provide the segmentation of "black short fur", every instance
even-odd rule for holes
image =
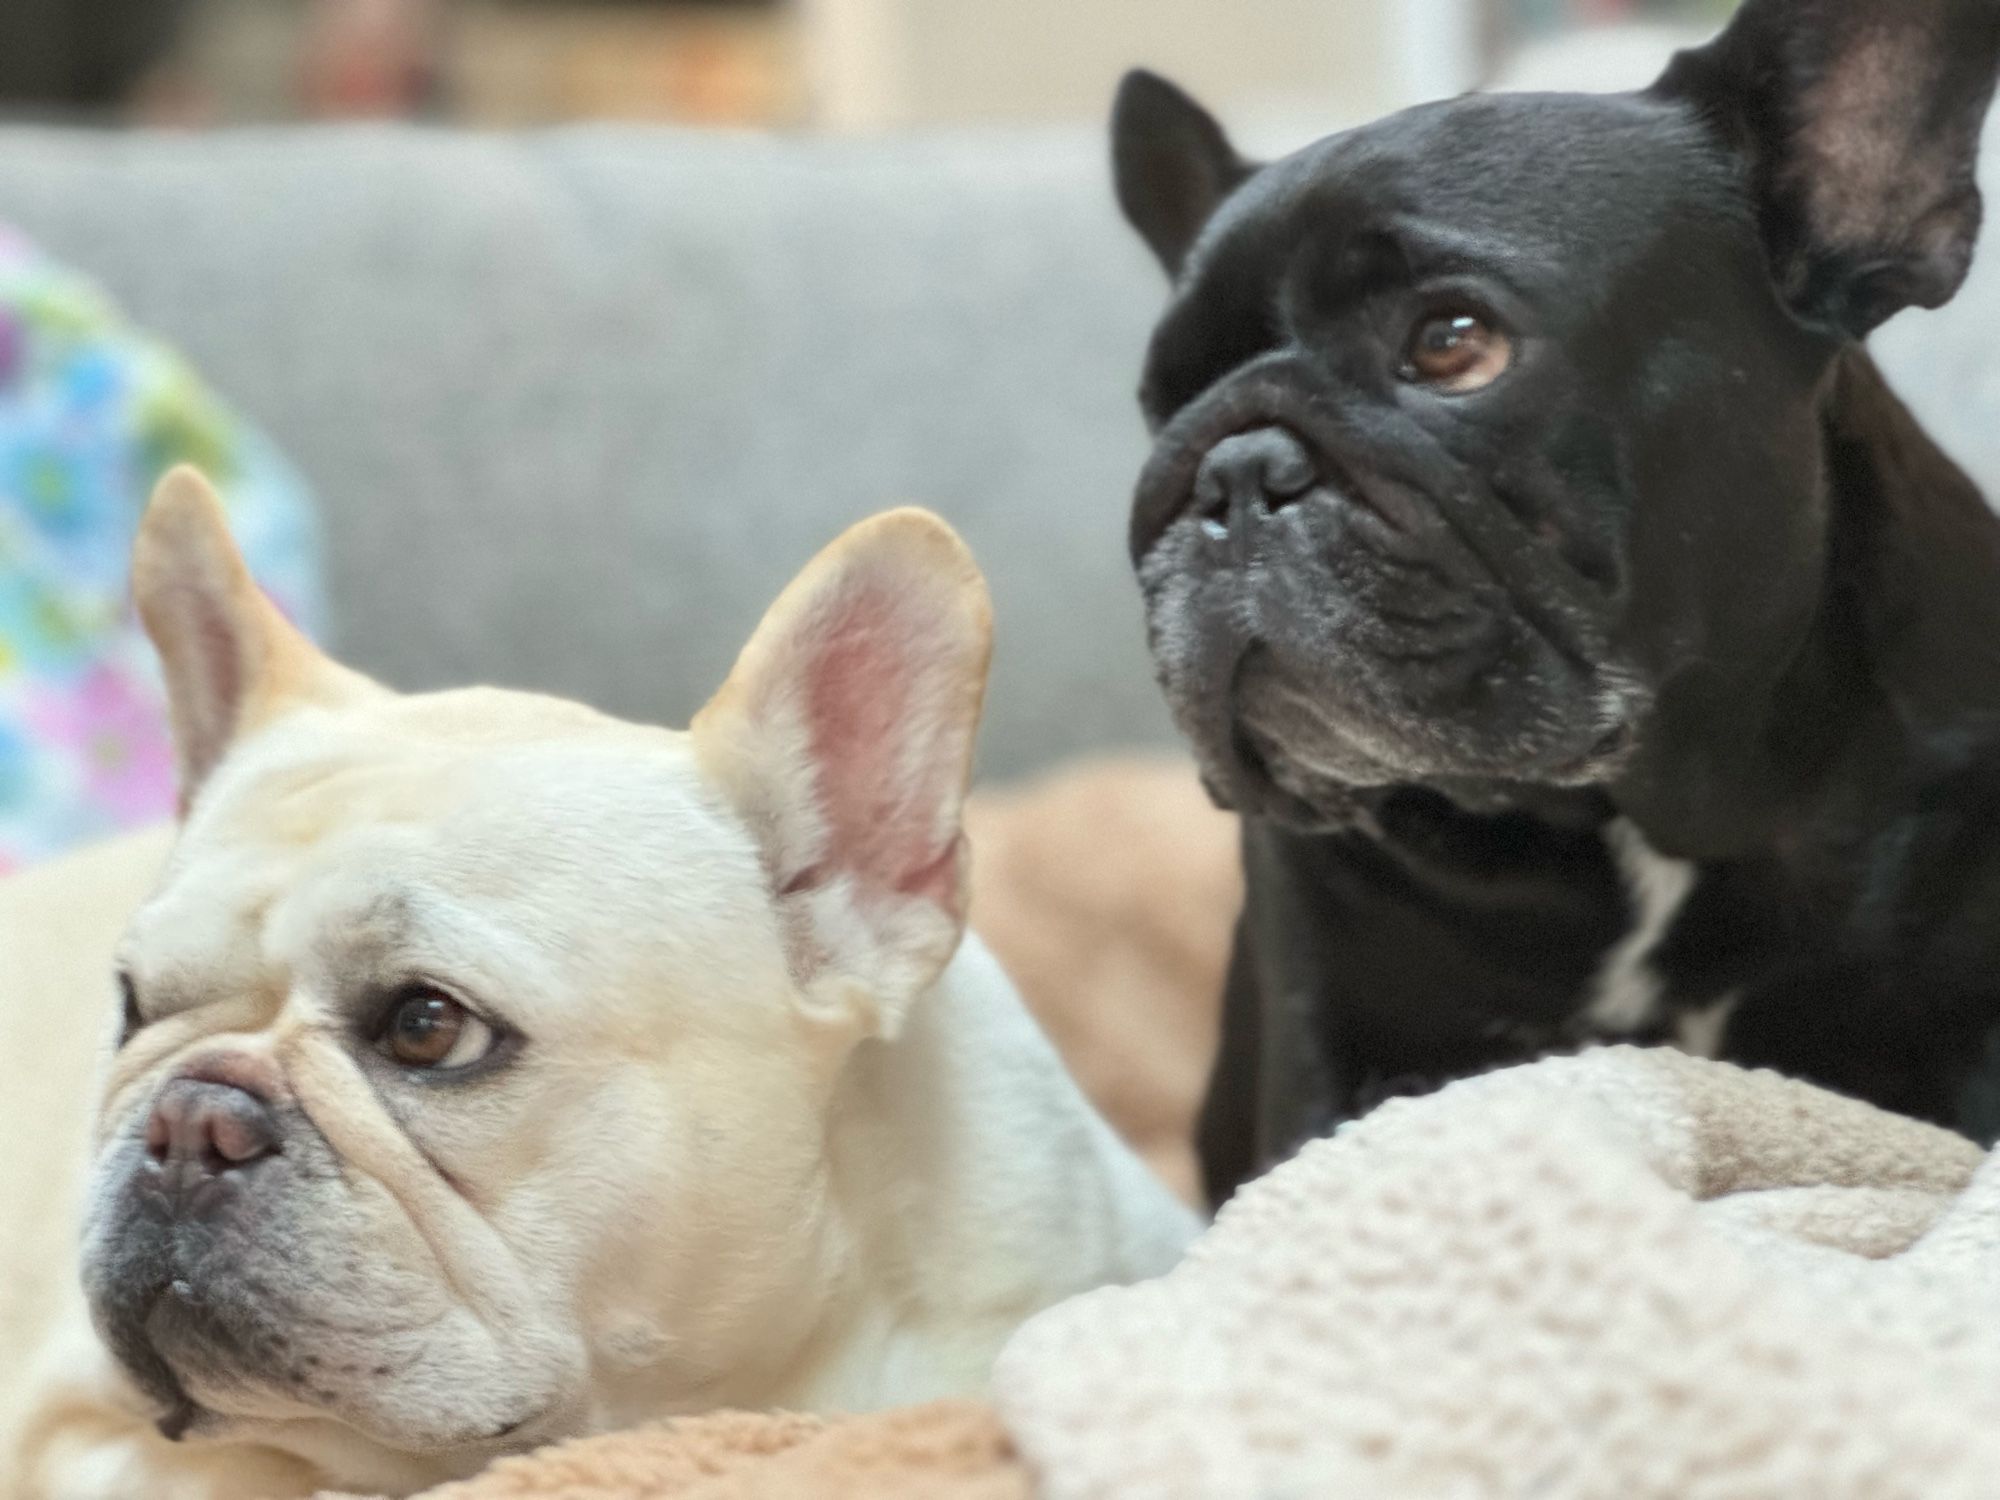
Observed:
[[[1638,95],[1472,97],[1403,113],[1262,167],[1242,161],[1198,105],[1150,74],[1127,79],[1114,122],[1120,201],[1175,279],[1149,354],[1141,399],[1159,440],[1133,505],[1132,545],[1164,688],[1219,801],[1243,811],[1247,892],[1202,1148],[1214,1195],[1376,1098],[1606,1035],[1671,1040],[1693,1015],[1713,1016],[1720,1051],[1986,1136],[2000,1126],[1984,1051],[2000,1020],[2000,520],[1890,393],[1857,341],[1888,315],[1948,300],[1964,277],[1980,219],[1973,155],[2000,61],[2000,0],[1751,0],[1724,36]],[[1644,962],[1652,1000],[1614,1021],[1589,1009],[1604,966],[1639,914],[1617,840],[1684,864],[1688,884]],[[1490,386],[1455,395],[1409,377],[1412,329],[1463,311],[1505,334],[1512,360]]]

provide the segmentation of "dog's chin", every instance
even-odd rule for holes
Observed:
[[[1502,620],[1484,644],[1453,652],[1378,652],[1344,639],[1232,639],[1197,650],[1194,660],[1229,660],[1226,672],[1181,676],[1163,661],[1166,692],[1218,803],[1305,832],[1331,831],[1365,822],[1375,794],[1386,788],[1421,785],[1471,810],[1492,811],[1516,804],[1526,792],[1586,788],[1611,783],[1634,751],[1643,696],[1616,672],[1580,667],[1550,650],[1515,623]]]
[[[565,1405],[558,1397],[520,1402],[521,1392],[509,1392],[519,1415],[468,1417],[459,1392],[447,1397],[420,1378],[411,1382],[407,1358],[388,1348],[376,1351],[351,1343],[330,1353],[323,1331],[290,1328],[241,1295],[239,1287],[216,1288],[180,1280],[160,1291],[136,1327],[116,1340],[126,1369],[159,1407],[158,1426],[170,1438],[267,1439],[315,1422],[329,1423],[356,1438],[389,1451],[428,1456],[495,1451],[533,1441]],[[393,1425],[378,1420],[385,1403],[398,1413]]]
[[[292,1132],[285,1151],[177,1197],[142,1169],[142,1141],[131,1132],[104,1157],[86,1226],[82,1278],[95,1327],[131,1379],[157,1406],[160,1430],[169,1437],[265,1439],[286,1447],[285,1435],[329,1424],[352,1439],[398,1454],[437,1455],[525,1441],[573,1402],[580,1387],[580,1354],[565,1347],[509,1352],[425,1266],[414,1229],[359,1215],[330,1150],[304,1130]]]
[[[1166,696],[1219,803],[1303,829],[1356,822],[1375,789],[1417,785],[1465,802],[1503,801],[1505,788],[1579,788],[1608,782],[1630,754],[1647,697],[1634,678],[1570,632],[1553,629],[1548,598],[1578,593],[1578,583],[1555,555],[1512,564],[1524,580],[1512,584],[1463,542],[1422,495],[1380,483],[1315,486],[1277,510],[1234,517],[1227,528],[1184,509],[1138,560],[1151,646]]]

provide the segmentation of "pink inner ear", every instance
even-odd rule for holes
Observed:
[[[835,606],[830,627],[812,647],[804,667],[806,711],[818,804],[829,834],[822,866],[853,876],[863,895],[918,897],[958,916],[958,837],[954,819],[942,815],[960,791],[966,726],[950,696],[955,692],[946,634],[951,627],[876,581],[863,581]],[[816,871],[792,883],[811,883]]]

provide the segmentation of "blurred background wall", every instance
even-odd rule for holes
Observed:
[[[531,125],[589,118],[860,129],[917,125],[1070,121],[1100,117],[1117,73],[1139,61],[1171,73],[1239,121],[1361,116],[1480,84],[1524,44],[1564,29],[1638,20],[1690,26],[1718,23],[1732,0],[5,0],[0,5],[0,113],[160,124],[256,123],[356,117],[432,118],[473,125]]]
[[[931,504],[961,529],[989,573],[1001,626],[981,766],[1004,778],[1089,750],[1176,743],[1151,675],[1125,553],[1124,506],[1147,443],[1130,394],[1162,278],[1112,205],[1102,124],[1118,75],[1136,63],[1168,71],[1219,110],[1246,151],[1264,156],[1403,104],[1480,85],[1621,89],[1655,76],[1669,49],[1718,23],[1730,0],[0,0],[0,870],[166,812],[173,780],[151,657],[129,612],[124,563],[142,499],[166,462],[196,458],[222,479],[259,575],[354,662],[403,688],[489,680],[571,695],[633,718],[684,723],[793,567],[857,516],[895,501]],[[1999,379],[1971,292],[1954,339],[1911,333],[1937,429],[2000,475]],[[585,130],[443,129],[571,123],[614,122]]]

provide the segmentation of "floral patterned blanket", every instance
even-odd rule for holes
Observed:
[[[172,765],[157,671],[128,599],[128,554],[140,511],[156,477],[176,461],[194,461],[218,481],[251,567],[279,604],[310,632],[323,623],[314,514],[305,486],[275,448],[213,395],[175,353],[131,326],[93,285],[0,225],[0,872],[85,841],[170,814],[173,804]]]

